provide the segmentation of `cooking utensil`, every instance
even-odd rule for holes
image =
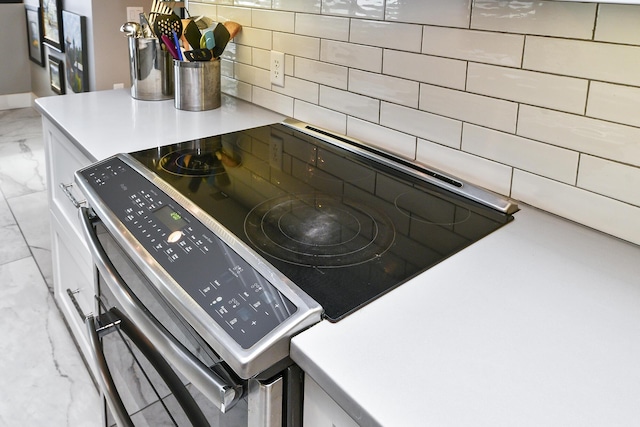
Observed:
[[[178,51],[176,47],[171,39],[168,35],[164,34],[162,34],[161,39],[164,44],[171,55],[174,59],[179,60],[180,58]]]
[[[120,27],[120,31],[123,32],[126,36],[131,37],[137,38],[142,36],[142,32],[141,29],[140,24],[139,24],[135,22],[126,22]]]
[[[199,46],[201,37],[201,33],[198,27],[195,22],[191,19],[182,19],[181,21],[183,28],[183,32],[182,34],[190,46],[190,49],[197,49]]]
[[[212,53],[215,59],[216,58],[220,57],[224,50],[230,38],[230,34],[227,28],[223,24],[218,23],[214,29],[213,34],[215,41],[215,45],[212,50]]]
[[[178,58],[177,59],[181,61],[184,60],[180,46],[180,45],[177,33],[174,30],[173,35],[173,40],[175,44],[178,56]]]
[[[155,37],[155,35],[147,17],[145,13],[141,13],[140,12],[139,17],[142,33],[145,38],[150,38]]]
[[[194,18],[193,17],[193,22],[195,23],[199,30],[204,30],[212,26],[213,24],[213,20],[207,16],[201,15]]]
[[[213,31],[209,30],[202,34],[199,44],[200,48],[203,49],[208,49],[210,50],[214,48],[216,44],[215,38],[213,34]]]
[[[229,32],[230,36],[230,40],[231,40],[241,31],[242,27],[239,23],[231,21],[228,21],[223,24],[227,29]]]
[[[149,17],[149,21],[152,29],[154,28],[158,15],[170,15],[174,12],[164,4],[163,5],[162,0],[153,0]]]
[[[181,20],[176,14],[172,14],[168,15],[158,15],[155,22],[154,27],[154,31],[157,37],[162,38],[162,35],[167,35],[170,39],[173,38],[173,33],[182,34],[183,30]],[[176,48],[180,48],[177,45]]]
[[[185,58],[189,61],[193,62],[204,61],[209,61],[213,59],[213,56],[210,49],[193,49],[195,50],[185,51]]]

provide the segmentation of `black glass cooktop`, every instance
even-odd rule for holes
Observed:
[[[135,158],[200,207],[262,256],[320,304],[329,320],[336,321],[511,221],[511,216],[443,190],[425,181],[343,148],[282,125],[278,124],[131,153]]]

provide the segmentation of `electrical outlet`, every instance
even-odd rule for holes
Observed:
[[[281,52],[271,51],[270,60],[270,69],[271,83],[280,87],[284,87],[285,66],[285,54]]]

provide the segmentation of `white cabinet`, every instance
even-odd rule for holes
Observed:
[[[359,427],[358,423],[351,418],[313,379],[309,375],[305,375],[303,425],[306,427]]]
[[[83,317],[96,311],[94,280],[94,269],[91,256],[83,238],[77,205],[82,199],[82,195],[73,184],[73,178],[75,171],[91,163],[59,129],[46,119],[43,119],[43,135],[45,144],[49,206],[49,214],[51,221],[53,270],[54,291],[55,299],[65,318],[85,360],[90,364],[89,345]]]

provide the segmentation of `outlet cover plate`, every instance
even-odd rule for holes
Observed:
[[[271,83],[280,87],[284,87],[285,66],[285,54],[281,52],[275,51],[271,51],[270,60],[270,69]]]

